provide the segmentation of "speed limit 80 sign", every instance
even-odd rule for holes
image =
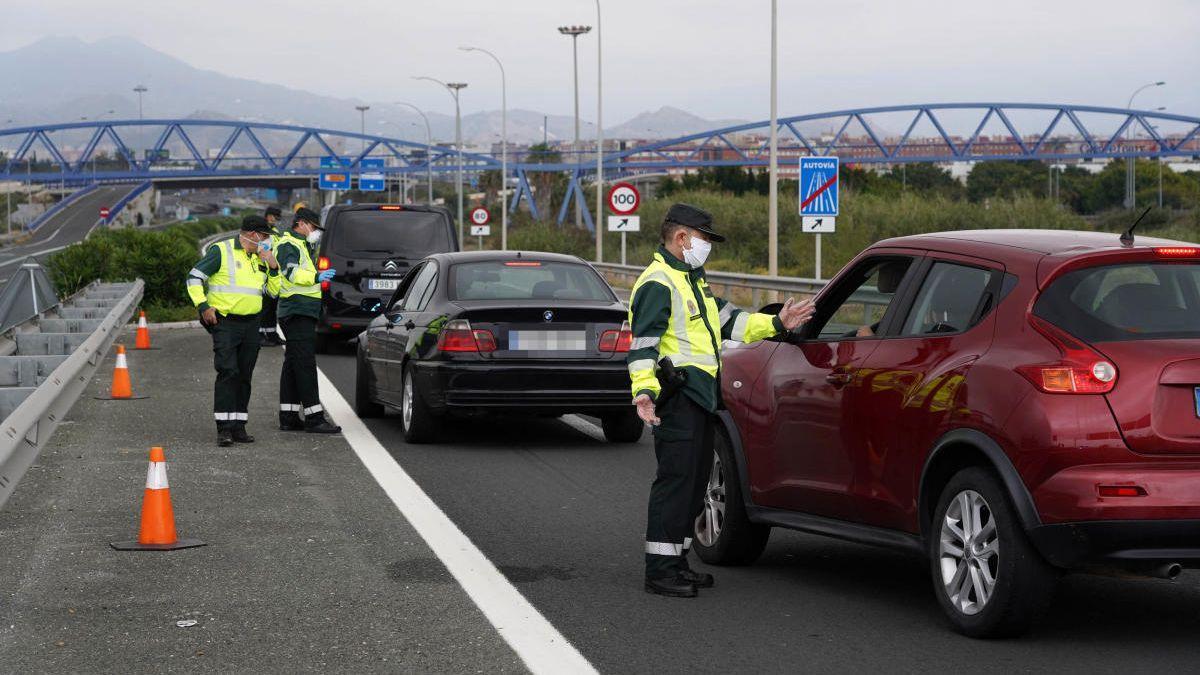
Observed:
[[[628,215],[636,212],[640,204],[640,195],[637,189],[631,184],[622,182],[613,185],[608,194],[608,201],[610,210],[614,213],[621,215]]]

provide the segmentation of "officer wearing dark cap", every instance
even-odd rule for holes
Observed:
[[[259,349],[259,318],[264,294],[273,295],[278,293],[281,276],[278,263],[269,246],[273,230],[262,216],[250,215],[244,217],[239,235],[212,243],[200,261],[190,270],[187,282],[187,292],[199,311],[201,321],[212,335],[216,375],[213,410],[218,430],[218,445],[228,446],[235,442],[249,443],[255,440],[246,430],[252,377]]]
[[[263,296],[263,307],[260,317],[260,323],[261,345],[267,347],[280,346],[282,342],[277,330],[277,299],[269,296]],[[282,216],[282,209],[274,204],[265,208],[263,217],[272,228],[277,231],[272,232],[272,242],[282,233],[279,222]]]
[[[790,297],[778,315],[746,312],[714,294],[707,283],[703,266],[714,244],[726,239],[715,231],[710,214],[695,206],[679,203],[670,208],[661,227],[661,245],[633,288],[629,317],[633,338],[627,361],[638,416],[653,427],[658,468],[650,493],[645,546],[645,591],[673,597],[696,597],[698,588],[713,586],[713,575],[692,571],[686,559],[694,533],[707,534],[712,529],[696,527],[712,465],[715,412],[720,408],[720,352],[722,340],[752,342],[794,329],[813,315],[812,301],[796,303]]]
[[[337,433],[341,429],[327,420],[319,397],[315,350],[316,328],[321,312],[322,282],[332,279],[336,271],[332,269],[319,270],[314,262],[323,230],[318,213],[301,206],[296,210],[291,230],[281,235],[277,240],[278,258],[282,270],[280,284],[278,316],[286,340],[284,361],[280,379],[280,426],[282,430],[316,433]]]

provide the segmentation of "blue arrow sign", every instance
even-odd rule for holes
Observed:
[[[360,163],[361,173],[358,180],[358,189],[361,191],[384,191],[386,186],[384,173],[374,170],[384,168],[384,158],[363,158]]]
[[[839,212],[839,159],[835,156],[828,157],[800,157],[799,185],[800,214],[804,216],[837,216]]]

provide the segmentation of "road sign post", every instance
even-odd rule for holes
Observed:
[[[621,235],[621,256],[620,261],[622,265],[626,264],[626,232],[640,230],[640,218],[633,215],[640,205],[640,192],[630,183],[621,182],[613,185],[610,190],[608,196],[609,209],[616,215],[608,217],[608,230],[613,231],[619,231]]]
[[[478,237],[478,246],[479,250],[483,250],[483,236],[490,236],[490,212],[484,207],[480,206],[475,208],[470,212],[469,217],[471,221],[471,234]]]
[[[835,220],[839,212],[839,159],[835,156],[801,157],[799,171],[799,209],[802,220],[802,231],[815,233],[815,279],[821,279],[821,239],[823,231],[833,233]]]

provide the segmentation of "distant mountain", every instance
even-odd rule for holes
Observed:
[[[425,125],[415,112],[390,103],[338,98],[200,69],[129,38],[107,38],[88,43],[74,37],[48,37],[16,50],[0,53],[0,82],[4,82],[5,95],[0,96],[0,121],[5,126],[44,122],[137,118],[138,100],[132,85],[143,84],[150,90],[143,96],[145,118],[233,119],[306,125],[351,131],[358,127],[353,106],[366,103],[372,106],[368,118],[369,132],[420,142],[425,142]],[[605,131],[606,138],[667,138],[738,123],[734,120],[707,120],[682,110],[666,107],[640,115]],[[572,115],[545,115],[533,110],[513,109],[508,112],[509,141],[519,144],[571,139],[575,135]],[[500,140],[502,115],[499,109],[463,115],[463,133],[466,144],[485,147]],[[454,138],[454,117],[430,112],[429,119],[435,141],[447,142]],[[595,138],[595,123],[581,119],[581,139]]]

